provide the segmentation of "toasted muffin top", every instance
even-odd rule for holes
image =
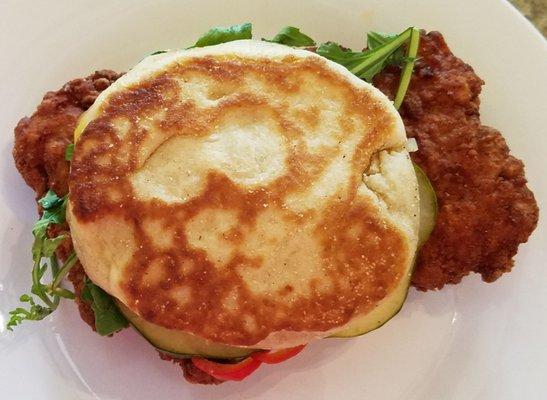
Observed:
[[[182,330],[219,343],[267,348],[287,347],[331,334],[379,305],[398,285],[407,284],[416,247],[418,220],[417,180],[404,145],[406,139],[402,120],[387,98],[372,86],[356,78],[344,68],[310,52],[264,42],[245,40],[199,49],[185,50],[150,56],[104,91],[81,121],[71,171],[68,217],[76,251],[90,279],[146,320],[168,328]]]

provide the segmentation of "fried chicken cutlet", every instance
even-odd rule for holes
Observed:
[[[419,150],[412,154],[412,158],[427,174],[436,192],[439,206],[437,223],[431,237],[419,252],[417,265],[413,277],[413,285],[422,290],[440,289],[447,283],[455,284],[471,272],[479,273],[485,281],[492,282],[513,268],[513,259],[520,244],[526,242],[538,223],[538,208],[533,194],[527,187],[523,163],[511,155],[504,139],[498,130],[481,125],[479,110],[480,103],[479,96],[483,82],[474,72],[472,67],[453,55],[439,32],[422,34],[419,56],[409,89],[400,112],[403,118],[408,136],[417,139]],[[399,80],[399,69],[389,69],[381,73],[373,84],[392,98]]]

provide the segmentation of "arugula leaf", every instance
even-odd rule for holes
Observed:
[[[363,53],[363,57],[362,61],[350,70],[354,74],[367,80],[370,82],[375,74],[370,71],[379,72],[378,65],[383,66],[388,62],[390,57],[403,45],[408,41],[411,31],[411,27],[402,33],[388,40],[384,43],[376,47],[372,50],[365,50]]]
[[[128,322],[118,309],[112,297],[90,280],[86,279],[84,288],[82,292],[82,298],[87,301],[90,302],[95,316],[95,324],[96,330],[100,335],[105,336],[112,334],[128,326]]]
[[[59,197],[50,189],[38,202],[43,207],[43,213],[41,218],[36,223],[33,228],[33,233],[36,232],[41,233],[51,224],[60,224],[65,222],[66,216],[66,206],[69,196]]]
[[[402,46],[408,39],[410,35],[410,28],[398,35],[387,35],[374,32],[369,33],[367,37],[367,49],[360,52],[356,52],[346,49],[335,43],[329,42],[320,45],[317,51],[318,54],[344,66],[357,76],[371,82],[374,76],[378,73],[390,63],[398,63],[402,54],[404,57]]]
[[[404,66],[402,71],[399,85],[394,102],[394,106],[398,109],[401,105],[409,85],[414,65],[417,55],[419,40],[419,30],[412,27],[397,35],[383,34],[376,32],[370,32],[367,36],[367,47],[364,51],[358,52],[343,48],[338,44],[330,42],[325,43],[319,46],[316,52],[320,55],[344,66],[355,75],[369,82],[388,65]],[[408,49],[406,56],[404,49],[405,44]]]
[[[378,47],[383,44],[396,37],[398,35],[394,34],[390,34],[371,31],[367,33],[367,49],[372,50],[377,47]]]
[[[64,240],[68,238],[68,235],[61,235],[54,238],[45,238],[42,247],[42,256],[48,258],[54,256],[54,253],[57,248]]]
[[[204,47],[218,44],[243,39],[252,39],[252,23],[244,23],[239,25],[235,25],[228,27],[214,27],[201,36],[192,47]]]
[[[196,43],[188,48],[205,47],[228,42],[243,39],[252,39],[252,23],[242,23],[244,24],[234,25],[227,27],[222,27],[220,26],[211,28],[198,39]],[[150,56],[168,52],[168,50],[159,50],[147,55]]]
[[[367,48],[362,51],[353,51],[333,42],[327,42],[322,44],[316,49],[316,53],[326,58],[345,66],[351,72],[358,77],[371,83],[376,75],[389,65],[394,65],[402,68],[401,77],[394,104],[397,110],[401,105],[409,85],[417,55],[419,40],[419,31],[411,27],[399,34],[388,34],[377,32],[368,32],[367,37]],[[214,27],[201,36],[192,47],[203,47],[236,40],[252,38],[252,23],[246,23],[227,27]],[[312,38],[301,32],[299,28],[291,26],[285,26],[272,40],[263,40],[296,47],[315,46],[315,42]],[[408,50],[405,56],[405,45]],[[163,51],[152,53],[157,54]]]
[[[418,29],[412,28],[409,42],[408,46],[408,50],[406,58],[406,63],[402,71],[398,89],[396,95],[394,102],[395,109],[399,109],[403,101],[409,86],[415,63],[418,55],[418,51],[420,40],[420,33]]]
[[[23,294],[20,298],[20,302],[28,304],[28,310],[20,306],[9,312],[10,318],[7,324],[7,329],[11,330],[26,320],[41,320],[53,312],[58,307],[61,298],[74,298],[74,293],[60,286],[63,279],[77,261],[76,255],[72,252],[61,268],[54,252],[58,247],[68,236],[60,235],[54,238],[48,238],[47,231],[50,225],[64,223],[66,215],[67,196],[59,197],[51,189],[38,202],[42,207],[43,211],[41,218],[36,223],[33,228],[34,242],[32,248],[32,257],[33,261],[31,294],[37,296],[44,304],[39,304],[35,298],[28,294]],[[43,283],[42,280],[48,268],[51,270],[52,282],[48,284]]]
[[[52,210],[50,209],[56,208],[62,205],[63,199],[58,197],[52,190],[49,190],[42,198],[38,200],[38,202],[42,207],[45,210]]]
[[[280,31],[273,39],[264,41],[277,43],[282,44],[289,46],[299,47],[310,46],[315,46],[316,44],[312,38],[301,32],[298,28],[290,26],[286,26],[280,30]]]
[[[65,160],[68,161],[72,161],[74,150],[74,143],[69,143],[66,148],[65,151]]]
[[[394,51],[392,55],[388,57],[381,63],[376,64],[368,73],[371,77],[367,80],[371,81],[374,76],[378,73],[382,71],[386,66],[391,65],[401,66],[405,59],[405,55],[403,47],[401,46]],[[387,34],[375,32],[369,32],[367,35],[367,50],[372,50],[385,44],[397,37],[397,35],[393,34]]]
[[[148,54],[148,56],[151,56],[161,54],[168,52],[168,50],[159,50],[157,51],[156,51],[152,53]]]
[[[20,324],[25,320],[35,320],[33,321],[41,320],[48,316],[52,311],[50,308],[44,307],[38,304],[36,304],[31,296],[25,294],[25,295],[20,296],[20,301],[25,303],[29,303],[29,310],[19,307],[9,312],[10,318],[6,326],[8,330],[12,331],[14,327]]]
[[[340,45],[336,43],[332,42],[327,42],[322,44],[317,48],[316,53],[324,57],[344,66],[349,69],[353,67],[358,64],[363,57],[363,52],[355,52],[350,49],[344,48]]]

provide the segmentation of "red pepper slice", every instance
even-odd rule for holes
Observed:
[[[261,362],[257,359],[249,357],[238,363],[233,364],[227,363],[219,363],[203,358],[191,358],[192,362],[197,368],[214,377],[220,380],[229,380],[240,381],[252,373],[260,366]]]
[[[264,363],[270,364],[274,364],[282,362],[286,360],[295,356],[302,351],[305,345],[301,345],[296,347],[279,350],[273,351],[262,351],[251,354],[250,357],[260,361]]]

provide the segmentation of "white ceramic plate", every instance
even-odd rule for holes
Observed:
[[[94,69],[109,68],[124,71],[153,50],[186,46],[209,27],[251,21],[256,35],[268,36],[287,24],[294,25],[321,41],[330,39],[356,47],[362,46],[365,30],[399,31],[410,25],[443,32],[454,52],[472,65],[486,82],[482,97],[483,121],[502,130],[514,154],[525,161],[529,181],[543,210],[547,208],[546,154],[547,150],[547,41],[513,8],[501,0],[428,1],[424,0],[285,0],[269,1],[249,0],[209,2],[203,0],[111,1],[32,1],[2,0],[0,7],[0,106],[1,195],[0,219],[2,223],[0,278],[0,397],[6,399],[315,399],[543,399],[547,388],[547,332],[546,225],[542,220],[529,243],[521,247],[514,271],[489,286],[475,277],[466,278],[463,283],[434,294],[412,291],[402,311],[382,329],[352,340],[329,339],[309,346],[302,355],[279,366],[265,366],[243,383],[229,383],[214,387],[187,385],[177,367],[160,360],[154,350],[129,329],[111,339],[95,335],[79,318],[75,305],[69,302],[45,322],[24,324],[13,333],[4,330],[6,315],[29,286],[31,227],[36,217],[33,195],[17,174],[11,156],[12,130],[20,117],[31,114],[45,91],[59,88],[68,79],[86,75]]]

